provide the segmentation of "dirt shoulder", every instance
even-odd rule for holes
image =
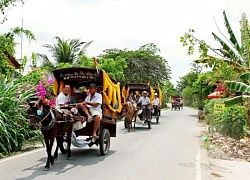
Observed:
[[[209,165],[208,170],[209,168],[210,179],[215,180],[219,179],[222,180],[250,180],[250,139],[246,138],[239,140],[237,140],[215,133],[211,136],[208,132],[208,126],[204,124],[200,124],[201,132],[201,138],[203,142],[203,146],[207,151]]]

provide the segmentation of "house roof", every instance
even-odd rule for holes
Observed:
[[[2,52],[7,56],[8,60],[16,69],[20,69],[21,66],[15,58],[6,51]]]

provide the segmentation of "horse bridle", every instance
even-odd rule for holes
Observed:
[[[51,129],[54,125],[55,118],[54,114],[51,109],[50,109],[48,113],[46,114],[44,118],[43,119],[41,114],[41,116],[36,116],[38,115],[31,114],[30,117],[34,117],[36,120],[36,126],[41,127],[42,130],[47,131]],[[52,116],[52,118],[49,124],[50,125],[48,125],[45,127],[42,126],[42,122],[50,115]],[[33,107],[37,107],[38,103],[36,101]],[[42,109],[41,111],[43,112],[43,105],[41,105],[41,109]]]

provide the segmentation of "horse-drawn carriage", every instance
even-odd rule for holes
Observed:
[[[132,92],[133,92],[136,97],[134,97],[136,104],[132,105],[132,103],[126,104],[125,102],[124,105],[126,113],[126,114],[124,122],[124,126],[130,130],[132,126],[132,123],[134,123],[134,129],[137,120],[137,116],[139,117],[139,121],[144,122],[144,119],[148,126],[149,130],[151,127],[151,110],[149,116],[143,117],[144,112],[143,111],[147,111],[144,109],[142,112],[140,104],[137,104],[140,97],[144,91],[146,91],[149,98],[151,101],[154,97],[154,93],[153,89],[150,85],[141,83],[130,83],[132,84],[127,84],[123,87],[122,92],[122,98],[125,99],[126,99],[128,95]]]
[[[172,110],[178,110],[176,109],[180,110],[181,108],[180,98],[182,98],[178,95],[174,95],[176,96],[172,96],[171,99],[172,103],[171,101],[172,106]]]
[[[102,103],[101,107],[102,111],[102,117],[100,121],[100,126],[97,132],[97,139],[93,139],[92,135],[95,121],[87,122],[86,126],[82,125],[81,120],[87,119],[86,114],[78,108],[77,112],[68,114],[64,112],[65,108],[69,112],[75,111],[76,104],[70,104],[66,106],[59,108],[48,108],[48,112],[52,117],[49,124],[54,124],[55,127],[58,124],[62,124],[61,131],[59,126],[56,131],[56,136],[60,138],[60,142],[57,138],[57,144],[62,153],[70,152],[70,147],[69,143],[73,142],[72,143],[75,147],[80,147],[96,145],[100,147],[100,152],[102,156],[108,154],[110,146],[110,137],[116,137],[116,127],[117,119],[122,109],[121,99],[120,92],[120,84],[106,74],[105,71],[88,68],[65,68],[53,71],[54,77],[54,94],[57,95],[62,91],[65,85],[70,85],[70,94],[73,95],[75,90],[83,87],[88,88],[91,83],[95,83],[97,86],[97,90],[102,96]],[[44,129],[43,124],[48,116],[45,112],[39,117],[37,118],[36,122],[41,124],[43,133],[45,138],[46,131],[52,131],[52,129]],[[65,122],[64,119],[58,120],[57,117],[60,117],[55,113],[62,114],[62,117],[66,116],[69,117]],[[49,161],[54,162],[48,159],[52,157],[48,153],[47,170],[49,167]],[[86,94],[82,93],[81,97],[84,101]],[[79,124],[76,129],[72,130],[75,124]],[[65,129],[66,125],[70,128]],[[37,117],[37,113],[33,117]],[[70,139],[68,138],[70,133]]]

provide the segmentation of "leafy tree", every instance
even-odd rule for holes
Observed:
[[[106,71],[110,76],[117,80],[121,81],[125,80],[124,71],[127,67],[127,65],[125,59],[119,57],[115,59],[106,59],[102,58],[98,61],[100,62],[99,68]]]
[[[60,63],[68,63],[76,65],[78,64],[81,56],[85,54],[86,48],[93,42],[84,42],[80,40],[82,39],[70,39],[66,40],[59,38],[61,37],[55,36],[56,42],[54,45],[46,44],[42,46],[46,48],[47,48],[50,53],[52,54],[53,60],[54,61],[48,59],[47,55],[43,54],[37,54],[39,59],[42,61],[42,67],[45,67],[50,71],[54,70]]]
[[[180,81],[177,81],[177,90],[180,94],[186,87],[190,86],[190,88],[197,79],[198,77],[198,75],[193,72],[190,72],[188,73],[184,76],[180,77]]]
[[[214,91],[215,87],[214,82],[210,83],[213,72],[206,72],[208,73],[203,73],[198,75],[197,80],[193,83],[192,87],[193,89],[193,93],[195,94],[194,98],[200,103],[198,104],[203,104],[202,102],[206,99],[208,95]]]
[[[31,31],[22,29],[22,28],[17,27],[12,29],[11,30],[11,31],[7,33],[0,35],[0,73],[5,75],[10,78],[15,71],[15,69],[7,64],[7,59],[9,59],[8,55],[9,56],[14,57],[15,53],[15,36],[19,36],[23,33],[24,33],[29,41],[34,40],[36,39]]]
[[[164,95],[165,93],[168,97],[172,95],[176,95],[177,93],[177,91],[173,84],[174,83],[172,83],[168,80],[166,80],[162,82],[163,86],[162,91]]]
[[[105,72],[111,76],[113,78],[119,81],[125,80],[124,79],[124,70],[127,67],[126,62],[124,58],[120,58],[120,57],[114,59],[112,58],[102,58],[102,57],[96,60],[98,60],[98,69],[105,70]],[[94,62],[93,59],[89,58],[85,56],[82,56],[79,62],[79,65],[82,67],[86,67],[95,68]]]
[[[155,44],[151,43],[152,44],[147,44],[142,46],[137,50],[133,50],[135,51],[125,49],[125,50],[114,49],[110,49],[104,50],[104,54],[103,54],[99,56],[105,59],[107,59],[114,58],[112,59],[123,58],[126,60],[127,67],[124,71],[125,81],[122,82],[125,83],[146,83],[150,81],[153,86],[157,86],[159,84],[163,85],[162,84],[163,81],[169,79],[170,77],[171,71],[169,66],[167,62],[162,56],[158,55],[160,51]]]
[[[105,70],[105,72],[111,76],[113,78],[119,81],[125,80],[124,79],[124,70],[126,67],[126,63],[125,59],[121,58],[115,59],[107,59],[102,58],[98,59],[99,66],[98,64],[98,69]],[[78,62],[77,66],[76,64],[75,66],[69,63],[60,63],[57,68],[61,68],[76,67],[82,67],[91,68],[95,68],[94,60],[93,59],[86,56],[82,56]]]
[[[185,101],[185,105],[190,106],[188,105],[192,105],[194,96],[192,87],[189,86],[185,88],[182,92],[182,96],[183,96]]]

